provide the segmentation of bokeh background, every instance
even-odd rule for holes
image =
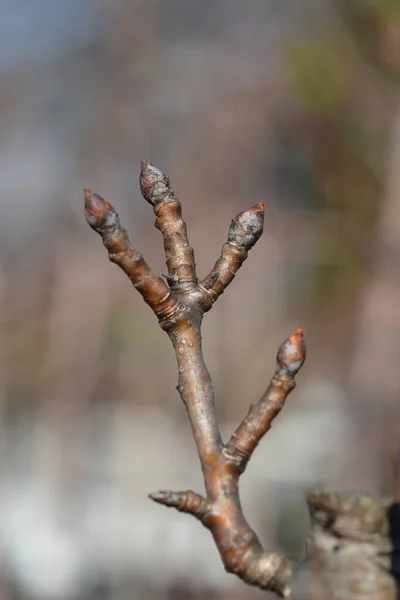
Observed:
[[[201,473],[183,406],[175,390],[177,375],[172,347],[150,311],[120,271],[109,262],[99,240],[84,221],[82,189],[86,185],[115,204],[133,242],[157,272],[165,273],[160,235],[153,227],[154,215],[139,194],[138,178],[141,155],[168,174],[183,206],[200,277],[205,277],[217,258],[232,216],[263,199],[267,203],[265,233],[231,286],[206,317],[203,332],[206,359],[215,383],[218,415],[225,435],[229,435],[265,388],[273,372],[276,348],[299,324],[305,328],[309,356],[287,405],[258,450],[241,481],[245,514],[267,547],[299,556],[308,523],[303,491],[323,484],[383,494],[393,493],[389,456],[398,441],[400,410],[400,4],[395,0],[1,0],[0,21],[0,596],[1,600],[254,600],[267,596],[224,573],[210,535],[194,520],[149,502],[146,493],[165,488],[202,490]]]

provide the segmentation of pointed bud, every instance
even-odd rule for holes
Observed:
[[[94,230],[100,233],[106,230],[106,229],[115,227],[118,223],[118,216],[114,208],[105,200],[100,196],[92,192],[88,188],[84,188],[85,212],[85,216],[88,223]]]
[[[233,219],[228,234],[228,240],[242,246],[247,250],[251,249],[263,233],[264,215],[264,202],[261,202],[256,205],[242,212]]]
[[[296,374],[302,366],[305,360],[306,354],[306,346],[302,328],[298,328],[293,334],[282,343],[277,353],[277,365],[278,369],[286,371],[292,376]]]
[[[164,490],[159,491],[148,494],[149,498],[157,503],[172,507],[178,506],[180,501],[181,493]]]
[[[145,200],[154,206],[155,206],[166,199],[175,196],[170,184],[169,178],[158,169],[152,165],[145,159],[143,158],[141,162],[140,183],[141,192]]]
[[[200,495],[190,490],[178,492],[168,491],[163,490],[163,491],[156,492],[149,494],[149,498],[158,503],[170,507],[175,507],[178,511],[188,513],[193,515],[202,522],[209,508],[207,500]]]

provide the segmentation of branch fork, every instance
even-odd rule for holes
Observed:
[[[168,273],[165,280],[153,273],[141,254],[131,245],[127,232],[121,225],[116,211],[105,199],[85,188],[85,213],[88,224],[100,235],[112,261],[122,269],[156,315],[162,328],[167,332],[175,350],[179,374],[178,389],[187,411],[203,473],[206,495],[202,496],[192,491],[161,491],[150,494],[150,498],[159,503],[193,515],[211,532],[226,570],[237,575],[247,583],[274,592],[283,597],[290,598],[290,582],[292,571],[292,560],[263,549],[257,536],[245,519],[239,499],[239,477],[244,471],[256,447],[282,408],[288,395],[295,386],[294,377],[304,362],[306,353],[303,331],[300,327],[282,343],[277,353],[276,370],[266,391],[257,403],[251,406],[246,416],[225,445],[222,440],[215,412],[213,385],[203,357],[201,341],[201,326],[203,315],[208,312],[233,279],[263,231],[264,203],[259,203],[236,216],[229,227],[227,242],[223,245],[220,257],[208,275],[200,282],[197,277],[194,252],[190,245],[180,203],[173,190],[167,176],[143,159],[141,165],[140,186],[143,197],[151,205],[156,216],[155,225],[162,235]]]

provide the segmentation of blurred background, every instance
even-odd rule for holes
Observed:
[[[255,600],[266,596],[225,573],[209,533],[192,519],[149,502],[146,493],[165,488],[202,490],[201,472],[183,406],[175,389],[177,375],[171,343],[126,277],[112,263],[84,219],[82,187],[88,186],[115,204],[134,244],[158,273],[166,273],[159,232],[153,228],[154,216],[139,194],[138,178],[141,155],[168,174],[183,207],[200,277],[205,277],[217,259],[232,217],[263,199],[267,205],[265,233],[232,284],[204,320],[205,358],[214,380],[218,414],[226,438],[265,389],[274,370],[276,348],[299,325],[305,328],[309,356],[285,409],[259,447],[241,482],[244,512],[266,546],[299,557],[308,522],[303,492],[323,484],[390,495],[393,490],[388,457],[398,439],[400,379],[400,6],[398,0],[87,0],[1,0],[0,25],[0,492],[0,600]]]

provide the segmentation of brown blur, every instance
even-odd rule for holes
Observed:
[[[254,600],[269,596],[224,573],[210,534],[192,518],[153,504],[146,494],[159,489],[202,489],[202,477],[185,412],[176,390],[177,372],[172,345],[126,277],[113,264],[83,217],[83,189],[86,185],[115,205],[135,247],[139,249],[156,273],[165,273],[161,235],[153,228],[154,214],[140,195],[138,176],[142,155],[168,174],[181,202],[200,277],[205,277],[217,259],[233,216],[258,202],[266,203],[265,232],[227,291],[205,317],[203,329],[205,359],[214,381],[218,414],[226,440],[265,389],[274,370],[277,346],[298,326],[304,326],[308,358],[285,409],[255,453],[240,484],[245,515],[267,548],[300,556],[308,521],[303,492],[321,483],[382,494],[393,494],[389,457],[400,440],[400,16],[397,0],[152,0],[41,0],[37,2],[4,0],[0,25],[0,432],[0,600]]]

